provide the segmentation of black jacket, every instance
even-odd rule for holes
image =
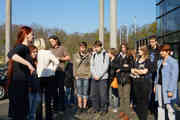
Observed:
[[[33,73],[29,75],[29,81],[28,79],[29,83],[28,81],[29,85],[28,83],[29,88],[32,88],[32,92],[36,92],[40,91],[40,80],[38,78],[36,71],[34,72]],[[33,60],[32,57],[28,56],[30,57],[27,58],[29,62],[33,65],[34,68],[36,68],[36,65],[35,65]]]
[[[109,79],[110,83],[111,83],[114,77],[117,76],[116,71],[119,67],[119,60],[117,56],[116,56],[114,60],[112,61],[110,61],[109,72]]]
[[[129,82],[129,76],[131,68],[131,64],[132,58],[126,55],[124,58],[120,53],[118,56],[118,60],[119,62],[118,67],[120,70],[121,71],[117,74],[119,83],[123,85]],[[125,66],[126,65],[128,66]]]
[[[73,64],[70,62],[68,62],[66,66],[64,72],[65,70],[65,79],[64,83],[67,88],[72,88],[73,86],[74,77],[73,76]]]

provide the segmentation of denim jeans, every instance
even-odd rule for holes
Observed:
[[[29,93],[29,109],[28,120],[35,120],[35,116],[38,106],[39,105],[41,100],[40,93],[38,92],[34,93]]]
[[[118,109],[119,101],[119,95],[118,88],[114,88],[110,87],[109,92],[109,100],[110,106],[116,109],[117,107]]]
[[[77,89],[77,96],[81,96],[83,98],[87,98],[88,97],[89,83],[89,79],[85,78],[81,78],[77,80],[76,79]]]
[[[163,101],[162,94],[162,86],[161,85],[157,85],[156,88],[157,91],[158,89],[158,106],[159,104],[158,109],[158,119],[156,120],[165,120],[165,108],[167,109],[168,115],[169,120],[176,120],[176,116],[175,111],[173,107],[173,105],[169,104],[165,104],[165,106],[164,108],[163,105],[162,99]]]
[[[100,80],[96,80],[92,79],[91,82],[91,96],[92,106],[95,110],[100,111],[98,110],[103,111],[107,111],[108,97],[108,90],[107,83],[107,79]]]
[[[65,102],[66,106],[68,104],[75,104],[74,97],[74,89],[73,88],[69,88],[65,87]]]

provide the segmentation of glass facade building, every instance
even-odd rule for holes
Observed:
[[[157,35],[159,39],[158,38],[159,43],[164,44],[162,43],[167,43],[171,45],[174,52],[174,57],[175,57],[180,61],[180,42],[180,0],[156,0],[156,11],[157,29]]]

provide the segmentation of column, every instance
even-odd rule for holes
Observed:
[[[6,30],[5,35],[6,33],[5,38],[5,62],[6,64],[8,60],[7,55],[9,51],[10,47],[11,33],[11,0],[6,0],[6,23],[5,28]]]
[[[117,48],[117,0],[110,0],[110,47],[113,48]]]
[[[99,39],[103,44],[104,46],[104,0],[99,0]]]

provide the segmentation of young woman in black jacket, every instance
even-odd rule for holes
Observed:
[[[112,85],[113,83],[111,82],[117,82],[113,84],[117,85],[116,84],[118,85],[118,80],[115,78],[117,78],[116,73],[117,68],[118,70],[118,64],[119,62],[117,58],[117,50],[114,48],[112,48],[108,50],[108,54],[110,58],[109,74],[109,105],[113,108],[113,112],[118,112],[119,97],[118,86],[114,86]]]

